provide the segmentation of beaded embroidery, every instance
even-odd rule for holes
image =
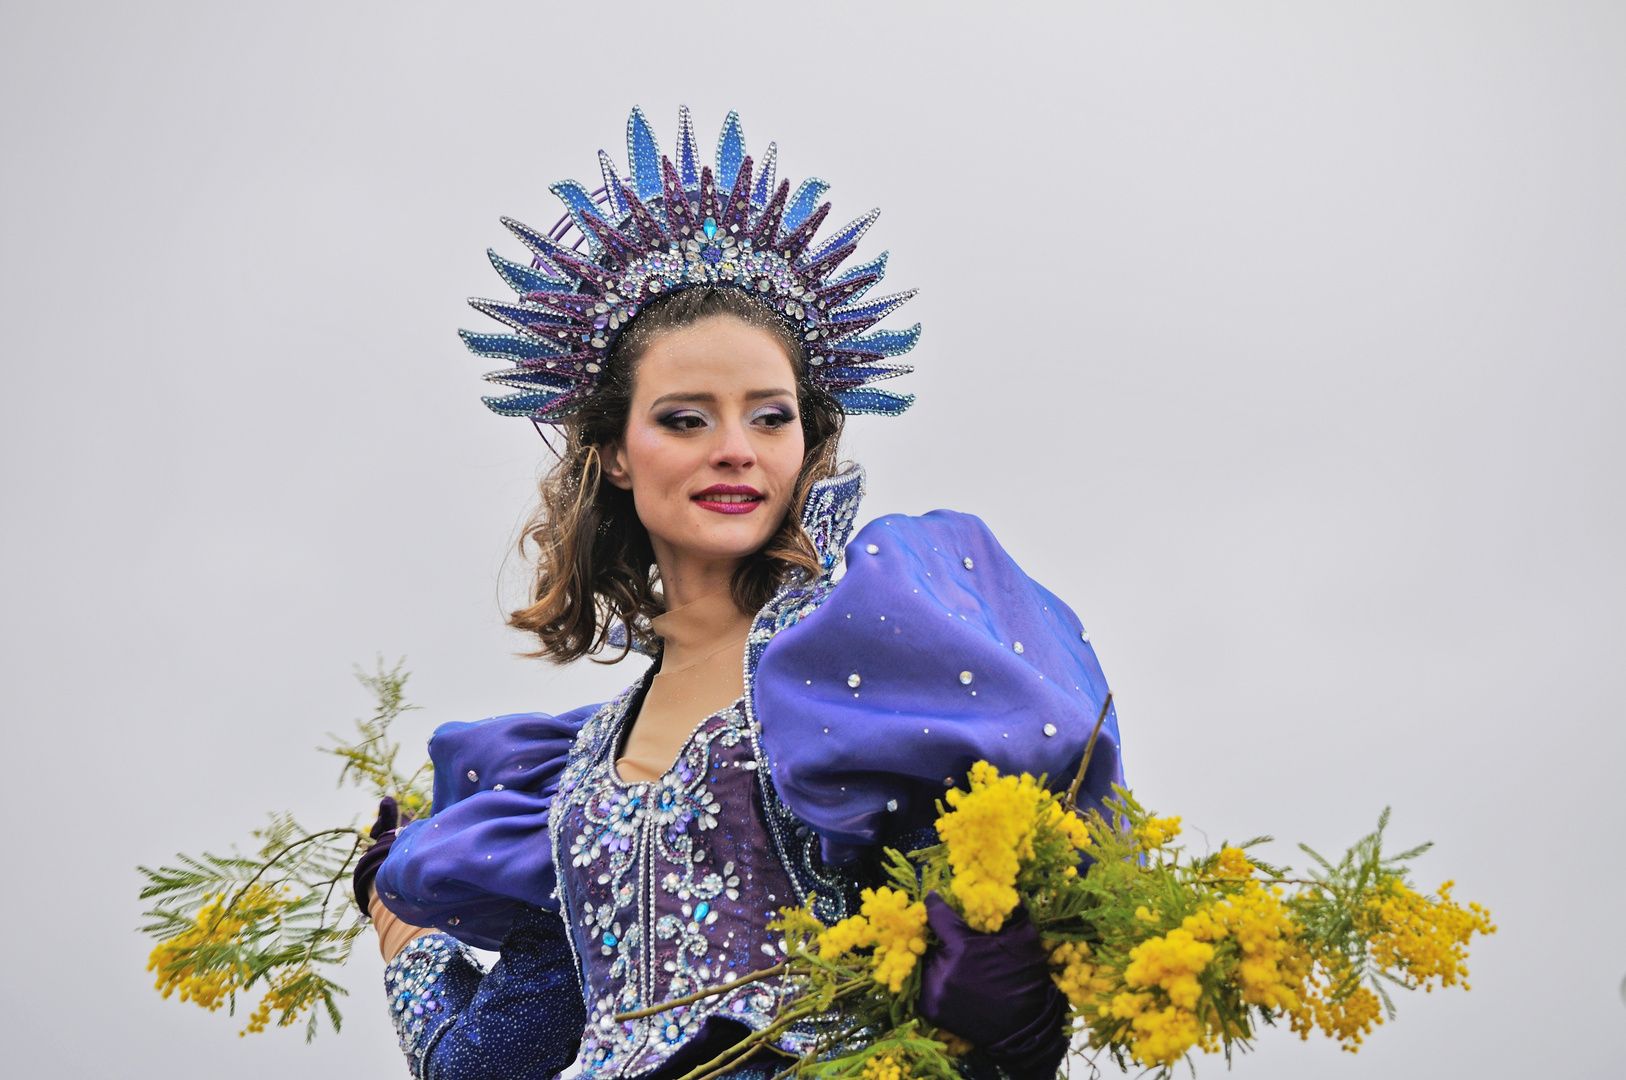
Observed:
[[[831,207],[818,201],[830,185],[810,178],[792,196],[788,179],[774,188],[776,146],[771,144],[759,164],[748,154],[738,113],[728,113],[717,149],[716,166],[699,166],[693,126],[687,107],[681,109],[676,163],[661,154],[643,111],[635,107],[627,124],[629,179],[620,179],[608,155],[599,151],[603,187],[591,193],[577,181],[558,182],[551,187],[569,214],[546,235],[507,217],[502,221],[533,253],[529,266],[487,252],[500,277],[520,296],[517,302],[471,299],[471,306],[513,329],[517,334],[459,332],[476,355],[512,361],[514,367],[486,374],[486,380],[521,389],[521,393],[482,399],[497,413],[552,423],[571,415],[598,384],[615,338],[648,300],[693,285],[722,285],[749,291],[789,322],[804,345],[809,375],[850,414],[897,415],[912,403],[914,397],[875,390],[867,384],[911,372],[912,367],[884,361],[912,350],[920,335],[919,323],[907,330],[870,330],[914,295],[914,290],[867,300],[864,295],[884,277],[887,254],[838,274],[880,212],[873,209],[816,244],[813,239]],[[563,243],[573,228],[579,235],[572,247]],[[586,241],[587,257],[577,250]]]
[[[481,976],[481,970],[466,947],[443,933],[428,933],[415,938],[385,966],[385,986],[400,1047],[408,1059],[414,1076],[421,1073],[421,1066],[445,1027],[455,1020],[456,1012],[465,1006]]]
[[[588,1075],[638,1075],[656,1066],[698,1033],[707,1017],[721,1014],[757,1030],[771,1023],[780,1001],[780,987],[771,980],[754,982],[683,1009],[618,1024],[613,1015],[730,982],[784,958],[765,928],[778,907],[791,901],[793,886],[764,839],[754,802],[756,765],[743,713],[737,704],[704,719],[684,745],[674,766],[657,781],[625,783],[614,772],[613,761],[633,698],[622,696],[590,753],[566,768],[555,810],[556,844],[570,860],[558,868],[587,995],[587,1027],[577,1062]],[[780,1042],[795,1053],[803,1039],[794,1035]]]
[[[797,819],[776,795],[753,704],[755,670],[772,635],[816,610],[833,587],[833,577],[866,487],[863,470],[855,468],[815,484],[801,516],[825,570],[814,580],[784,586],[754,619],[744,655],[746,693],[740,702],[700,723],[672,769],[658,781],[628,784],[613,775],[613,762],[638,685],[629,687],[582,726],[562,776],[549,831],[560,879],[558,895],[584,990],[589,1024],[577,1063],[591,1076],[633,1075],[654,1067],[695,1034],[706,1017],[721,1013],[757,1029],[770,1023],[779,995],[770,979],[709,999],[688,1009],[617,1025],[612,1017],[771,965],[779,955],[764,926],[779,907],[813,900],[818,916],[831,923],[856,909],[858,891],[867,881],[851,870],[823,866],[817,836]],[[811,1028],[786,1033],[784,1048],[795,1053],[814,1036]],[[726,774],[728,800],[720,804],[709,788]],[[757,912],[737,905],[750,899],[757,882]]]

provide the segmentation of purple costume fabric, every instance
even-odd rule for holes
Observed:
[[[368,912],[373,885],[379,866],[384,862],[393,843],[398,827],[400,815],[397,802],[393,797],[385,796],[380,802],[377,816],[369,834],[374,843],[360,856],[352,875],[352,886],[358,909],[364,912]]]
[[[583,1077],[641,1076],[660,1068],[688,1044],[730,1029],[763,1030],[777,1018],[785,989],[775,979],[748,982],[665,1015],[615,1023],[613,1016],[705,989],[719,989],[784,957],[767,925],[780,907],[796,903],[795,888],[756,809],[760,779],[749,724],[737,703],[703,720],[680,749],[673,766],[657,780],[626,782],[615,773],[613,762],[642,695],[623,695],[579,736],[586,749],[571,756],[554,803],[562,916],[574,941],[588,1005],[578,1064]],[[795,1055],[812,1042],[798,1032],[785,1032],[775,1044]]]
[[[550,911],[558,909],[548,819],[566,754],[581,724],[600,709],[592,704],[561,715],[515,714],[475,723],[448,723],[436,729],[429,746],[435,774],[433,816],[401,828],[377,876],[374,886],[392,913],[415,926],[434,926],[475,947],[498,950],[521,902]]]
[[[997,933],[980,933],[969,926],[934,892],[926,900],[930,927],[943,944],[929,951],[924,966],[920,1003],[921,1014],[934,1024],[972,1041],[996,1063],[1017,1079],[1053,1077],[1067,1049],[1066,1000],[1050,978],[1046,955],[1037,930],[1020,906]]]
[[[931,825],[937,801],[950,783],[962,783],[973,762],[984,758],[1004,772],[1047,773],[1053,788],[1066,788],[1080,762],[1108,687],[1081,623],[1065,604],[1021,571],[978,517],[937,510],[921,517],[889,516],[868,524],[846,549],[846,574],[818,609],[774,636],[757,671],[756,702],[776,788],[787,806],[821,835],[827,860],[839,862],[865,849]],[[1080,807],[1098,806],[1122,778],[1116,715],[1109,709],[1080,796]]]

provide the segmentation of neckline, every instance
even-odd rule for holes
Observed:
[[[621,789],[658,785],[674,772],[697,735],[707,723],[729,710],[735,710],[745,717],[744,706],[749,690],[730,703],[699,719],[679,746],[671,762],[654,779],[629,781],[620,776],[617,766],[625,741],[630,731],[630,723],[640,710],[656,675],[660,672],[661,664],[659,658],[646,672],[617,721],[611,737],[607,742],[609,749],[605,770],[612,783]]]

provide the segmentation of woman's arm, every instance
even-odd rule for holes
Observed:
[[[583,1002],[560,918],[528,904],[517,904],[500,946],[502,956],[490,972],[484,972],[466,947],[445,933],[407,923],[392,912],[379,896],[373,882],[395,841],[398,815],[394,800],[385,799],[372,832],[374,843],[356,868],[354,884],[358,902],[365,899],[386,964],[385,985],[398,1038],[413,1076],[419,1080],[549,1080],[573,1060],[586,1022]]]
[[[378,897],[376,891],[370,889],[371,897],[368,907],[369,914],[379,941],[380,952],[386,964],[393,960],[407,944],[420,935],[432,932],[432,928],[416,927],[401,920],[392,913]]]
[[[502,945],[500,958],[489,972],[482,972],[469,950],[447,935],[408,926],[390,915],[391,925],[380,925],[382,947],[394,939],[398,950],[386,964],[385,983],[398,1036],[413,1076],[422,1080],[549,1080],[573,1061],[585,1026],[585,1009],[562,922],[557,916],[528,905],[521,907]]]

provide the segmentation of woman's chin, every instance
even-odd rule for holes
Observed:
[[[744,559],[754,554],[767,544],[775,530],[765,527],[766,517],[758,517],[765,512],[760,509],[750,514],[721,514],[709,511],[698,511],[701,515],[687,535],[685,544],[677,545],[685,554],[709,560],[730,559]]]

